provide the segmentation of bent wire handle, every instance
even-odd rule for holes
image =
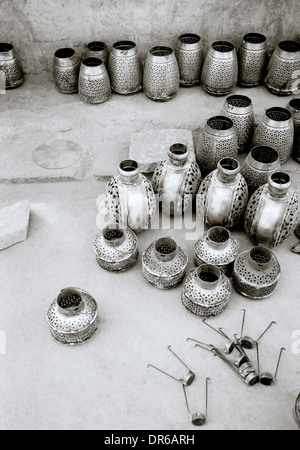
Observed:
[[[299,393],[296,399],[295,404],[294,410],[295,418],[297,424],[300,429],[300,393]]]
[[[171,353],[186,367],[191,373],[192,371],[182,359],[171,349],[172,346],[170,345],[167,347],[170,352],[171,350]]]
[[[147,368],[151,367],[157,370],[171,378],[175,380],[180,382],[181,380],[175,377],[161,369],[151,364],[148,364]]]

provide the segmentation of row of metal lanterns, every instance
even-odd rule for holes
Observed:
[[[298,90],[300,73],[300,42],[290,40],[280,42],[269,60],[267,49],[266,37],[258,33],[247,33],[238,51],[230,41],[214,41],[204,59],[202,41],[199,35],[187,32],[178,37],[174,50],[167,46],[155,46],[148,51],[143,67],[136,44],[131,41],[119,41],[114,43],[110,52],[104,42],[97,41],[89,43],[86,57],[81,61],[73,49],[65,48],[56,50],[54,61],[54,74],[57,89],[64,93],[78,92],[83,100],[92,103],[102,103],[110,97],[112,91],[122,95],[132,94],[143,90],[149,98],[155,101],[168,101],[176,96],[179,86],[191,87],[201,83],[204,90],[213,95],[226,95],[232,92],[238,84],[247,87],[255,86],[265,83],[270,92],[279,95],[290,95]]]

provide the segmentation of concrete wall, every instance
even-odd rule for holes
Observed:
[[[202,37],[205,51],[215,39],[228,39],[238,47],[244,34],[248,32],[260,32],[267,36],[270,52],[280,40],[299,38],[299,0],[138,0],[0,0],[1,9],[0,20],[0,41],[13,43],[21,55],[25,72],[38,73],[51,70],[54,51],[60,47],[71,46],[81,53],[85,51],[85,46],[88,42],[98,39],[111,45],[118,40],[130,39],[135,41],[140,51],[141,58],[145,57],[147,50],[154,45],[173,45],[177,36],[183,32],[196,32]]]

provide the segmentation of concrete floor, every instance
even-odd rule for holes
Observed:
[[[31,429],[171,430],[200,430],[189,422],[180,384],[146,366],[151,363],[178,376],[182,375],[182,366],[166,348],[169,344],[196,373],[196,379],[188,389],[191,412],[204,411],[205,378],[210,377],[207,423],[202,430],[297,430],[292,407],[300,389],[300,345],[296,345],[300,335],[300,257],[290,250],[299,240],[293,235],[274,251],[281,264],[281,278],[276,291],[269,299],[253,301],[238,294],[233,288],[228,308],[211,322],[216,328],[221,326],[230,334],[239,333],[243,307],[247,310],[245,333],[256,339],[272,320],[277,321],[261,341],[260,361],[262,370],[274,372],[279,349],[285,346],[275,385],[247,387],[233,372],[211,353],[193,346],[186,338],[190,337],[218,345],[222,345],[222,338],[204,325],[180,303],[181,286],[168,291],[157,290],[143,279],[141,268],[141,254],[158,236],[171,235],[189,256],[189,269],[194,268],[192,260],[194,241],[186,239],[186,229],[148,230],[138,235],[140,255],[136,265],[128,271],[120,274],[107,272],[98,266],[92,248],[93,239],[99,230],[96,223],[98,196],[104,192],[108,177],[115,173],[118,162],[127,155],[132,134],[143,129],[164,128],[185,128],[193,131],[196,139],[197,132],[206,119],[219,112],[225,99],[212,97],[204,93],[201,88],[182,89],[174,100],[165,104],[153,103],[142,93],[129,97],[114,96],[103,105],[86,105],[75,95],[67,96],[56,92],[49,75],[28,76],[23,86],[0,96],[0,116],[1,150],[0,155],[1,207],[26,198],[31,202],[31,218],[27,240],[0,252],[0,266],[2,293],[0,327],[6,338],[6,354],[1,354],[1,393],[0,426],[2,430]],[[96,300],[99,307],[100,325],[96,334],[84,345],[70,348],[52,340],[45,317],[48,307],[61,289],[68,286],[77,286],[88,291]],[[83,157],[76,167],[53,171],[38,167],[32,161],[32,151],[39,145],[56,139],[71,139],[82,147]],[[276,98],[263,87],[237,91],[251,97],[258,120],[268,106],[286,106],[289,98]],[[291,159],[283,166],[290,174],[299,194],[300,178],[299,165]],[[244,232],[234,232],[242,251],[253,246]]]

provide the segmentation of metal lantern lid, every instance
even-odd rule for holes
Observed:
[[[82,289],[72,287],[68,287],[61,290],[61,291],[55,300],[49,306],[46,317],[49,325],[51,334],[54,338],[62,343],[72,345],[78,344],[83,342],[92,336],[96,332],[98,325],[98,309],[96,301],[92,296]]]
[[[200,266],[192,270],[188,275],[185,281],[181,297],[184,306],[192,313],[203,317],[214,316],[220,314],[228,306],[231,290],[229,281],[225,274],[217,267],[211,264],[201,264]]]
[[[142,257],[142,261],[143,275],[148,282],[158,288],[165,289],[172,288],[178,285],[184,277],[188,261],[188,257],[182,249],[171,237],[162,237],[151,244],[143,254]]]
[[[230,275],[233,268],[233,263],[237,256],[239,244],[232,236],[229,230],[221,226],[214,226],[209,229],[204,237],[196,242],[194,249],[194,263],[198,266],[204,263],[212,264],[218,267],[224,271],[226,275]]]
[[[233,284],[238,292],[247,297],[254,299],[261,299],[270,296],[274,291],[279,281],[281,269],[280,270],[280,265],[276,257],[268,248],[261,245],[259,245],[241,253],[235,260],[233,274]]]
[[[138,248],[138,240],[135,233],[130,228],[122,229],[117,226],[109,225],[103,229],[95,238],[93,246],[98,264],[103,268],[110,271],[123,271],[129,269],[137,260],[139,251]]]

